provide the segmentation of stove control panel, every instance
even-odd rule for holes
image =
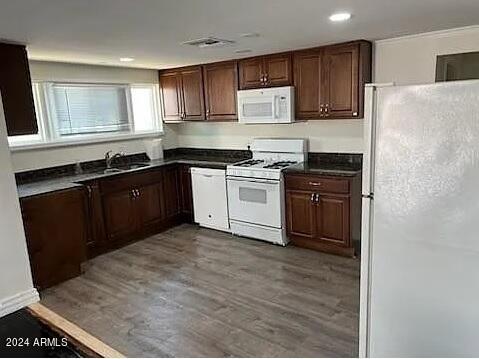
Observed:
[[[227,168],[227,175],[230,176],[241,177],[267,179],[279,180],[281,177],[281,171],[271,171],[258,169],[250,170],[243,168]]]

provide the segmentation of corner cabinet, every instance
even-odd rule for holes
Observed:
[[[201,65],[191,67],[162,71],[159,76],[160,85],[162,110],[163,118],[165,122],[175,122],[201,120],[205,120],[205,112],[203,88],[203,78]]]
[[[294,52],[294,83],[296,90],[296,115],[298,119],[326,119],[363,118],[364,84],[371,81],[371,44],[365,40],[348,43]]]
[[[237,120],[237,100],[238,80],[237,61],[226,62],[209,64],[203,66],[204,87],[206,110],[206,119],[209,121],[226,121]]]
[[[287,231],[289,239],[296,245],[327,252],[347,256],[355,256],[355,246],[359,248],[360,226],[360,176],[352,177],[329,177],[299,174],[287,174],[285,178],[286,188],[286,207]]]
[[[280,54],[276,54],[251,58],[242,60],[239,61],[239,71],[240,81],[239,85],[240,89],[250,89],[266,87],[287,86],[292,85],[293,80],[292,61],[292,53],[282,53]]]
[[[0,43],[0,89],[6,121],[8,136],[38,134],[38,129],[35,111],[32,86],[26,48],[25,46]]]

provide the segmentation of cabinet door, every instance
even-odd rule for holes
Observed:
[[[350,235],[349,196],[332,195],[325,195],[321,194],[318,202],[315,207],[315,212],[316,234],[315,239],[337,245],[346,247],[350,247]]]
[[[8,136],[36,134],[38,130],[34,104],[32,86],[26,49],[24,46],[8,44],[0,44],[0,88],[7,128]]]
[[[80,264],[85,258],[86,223],[85,202],[85,194],[83,190],[74,189],[23,199],[21,203],[25,232],[35,288],[44,289],[76,276],[81,273]]]
[[[165,122],[176,122],[181,120],[182,115],[183,111],[182,102],[181,79],[181,75],[177,72],[165,72],[160,74],[160,84],[162,100],[161,102],[162,108],[163,118]]]
[[[205,115],[204,97],[203,90],[203,81],[202,70],[200,66],[196,66],[196,67],[185,69],[181,71],[181,75],[183,107],[183,120],[205,120]]]
[[[168,218],[174,217],[180,213],[179,189],[178,182],[179,177],[178,174],[178,168],[175,166],[163,170],[163,190],[161,198],[162,202],[162,207],[164,210],[165,217]]]
[[[262,80],[264,74],[263,63],[263,57],[249,58],[251,59],[240,60],[238,64],[239,68],[239,85],[240,89],[248,89],[264,87]]]
[[[190,166],[186,165],[182,165],[179,169],[180,183],[180,188],[181,210],[186,220],[192,222],[193,220],[193,206],[192,185],[190,169]]]
[[[87,207],[88,211],[89,225],[87,244],[88,255],[91,256],[93,251],[93,247],[105,242],[106,238],[103,216],[102,204],[102,200],[98,182],[96,181],[85,184],[87,189],[88,196]]]
[[[321,94],[321,68],[322,64],[321,51],[319,50],[296,52],[294,55],[294,79],[296,98],[296,117],[300,119],[319,119],[321,116],[320,100]]]
[[[117,240],[135,232],[137,229],[137,220],[135,205],[135,200],[133,197],[132,190],[126,190],[108,194],[103,197],[103,202],[104,216],[107,235],[109,240]]]
[[[135,204],[139,223],[140,227],[152,225],[161,220],[162,216],[162,212],[161,208],[159,188],[161,184],[151,184],[137,189],[137,197],[135,197]]]
[[[206,104],[206,112],[207,120],[217,121],[222,120],[237,120],[237,96],[238,82],[237,63],[233,60],[232,62],[228,62],[206,65],[204,67],[205,94]]]
[[[288,86],[292,85],[292,60],[291,53],[286,54],[282,54],[267,56],[264,57],[264,70],[266,77],[266,86]]]
[[[312,192],[288,190],[286,194],[287,230],[289,235],[297,236],[307,238],[313,238],[315,233],[314,216],[314,205],[312,202]]]
[[[359,88],[359,44],[347,45],[326,47],[324,51],[323,81],[322,102],[326,108],[324,110],[326,118],[351,118],[359,116],[359,96],[358,92]]]

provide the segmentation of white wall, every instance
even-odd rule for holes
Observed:
[[[3,109],[0,102],[0,164],[1,168],[0,175],[0,202],[2,206],[0,217],[0,317],[38,300],[38,294],[33,286],[22,221],[20,211],[19,201],[12,169],[9,149],[7,140],[5,120],[3,114]]]
[[[436,56],[441,55],[457,53],[479,51],[479,26],[473,26],[471,27],[435,32],[379,41],[375,42],[375,54],[374,81],[379,83],[390,82],[395,82],[400,85],[407,84],[412,84],[431,83],[435,81]]]
[[[12,164],[15,172],[72,163],[76,161],[83,161],[101,159],[107,150],[120,151],[128,154],[144,152],[150,139],[134,139],[132,140],[120,141],[44,149],[25,150],[12,152]],[[116,83],[158,83],[158,71],[150,70],[114,67],[59,63],[52,62],[30,61],[30,68],[32,80],[37,81],[78,81]],[[162,135],[164,148],[171,148],[176,147],[176,134],[169,126],[164,126],[165,136]]]
[[[311,152],[337,152],[358,153],[362,152],[363,120],[346,120],[336,121],[321,120],[319,121],[300,122],[293,124],[271,125],[247,125],[236,123],[188,123],[176,125],[177,141],[179,147],[197,147],[245,149],[254,137],[286,137],[309,138]]]

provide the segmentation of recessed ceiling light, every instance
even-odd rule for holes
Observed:
[[[240,37],[245,38],[253,38],[261,36],[260,35],[260,34],[255,32],[252,32],[248,33],[243,33],[239,35]]]
[[[134,58],[130,57],[121,57],[120,60],[122,62],[131,62],[135,60]]]
[[[339,22],[348,20],[351,18],[351,14],[346,12],[340,12],[342,13],[338,13],[332,14],[329,18],[330,20],[334,22]]]
[[[234,52],[239,54],[248,53],[252,52],[252,50],[250,49],[237,49],[239,50],[235,50]]]

